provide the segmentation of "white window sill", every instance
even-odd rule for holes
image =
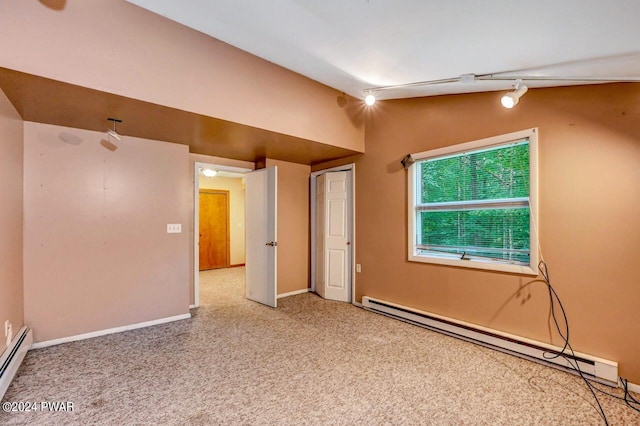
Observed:
[[[424,255],[411,254],[407,257],[409,261],[459,267],[477,269],[526,275],[534,276],[538,276],[538,271],[530,265],[522,265],[508,264],[496,262],[486,262],[475,260],[465,260],[446,258],[442,258]]]

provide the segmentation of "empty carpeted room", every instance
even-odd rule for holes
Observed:
[[[501,1],[249,0],[0,0],[0,392],[2,425],[219,424],[640,425],[640,280],[634,268],[640,249],[640,3],[626,0],[544,0],[528,4]]]

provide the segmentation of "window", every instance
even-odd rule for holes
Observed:
[[[416,162],[409,168],[409,260],[414,261],[536,275],[538,259],[536,223],[537,201],[537,128],[411,155]]]

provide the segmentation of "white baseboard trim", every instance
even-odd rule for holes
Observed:
[[[629,383],[627,383],[628,390],[632,391],[633,392],[640,394],[640,385]]]
[[[311,290],[308,288],[304,289],[303,289],[277,295],[277,299],[292,296],[309,292]]]
[[[362,308],[364,308],[364,305],[362,303],[355,301],[353,301],[352,304],[357,307]]]
[[[31,349],[37,349],[86,339],[133,330],[180,320],[191,318],[191,313],[180,315],[139,323],[123,326],[87,333],[35,343],[31,344]]]
[[[196,305],[195,304],[191,304],[190,306],[189,304],[189,309],[197,308],[196,307]]]

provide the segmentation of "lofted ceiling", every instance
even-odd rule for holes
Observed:
[[[450,83],[392,88],[387,87],[435,80],[457,78],[465,75],[502,77],[509,76],[541,77],[541,80],[525,80],[529,88],[593,83],[592,79],[637,80],[640,76],[640,0],[537,0],[528,2],[508,0],[271,0],[126,0],[137,5],[353,96],[362,98],[367,89],[384,86],[388,88],[375,92],[378,98],[399,98],[510,89],[516,80],[480,80],[468,77]]]

